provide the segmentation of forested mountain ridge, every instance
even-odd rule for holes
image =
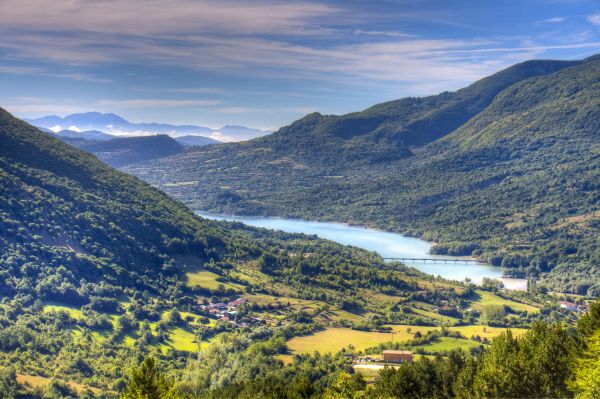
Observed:
[[[164,190],[194,208],[207,211],[286,216],[355,223],[398,231],[438,241],[437,251],[478,256],[509,269],[509,273],[516,276],[543,276],[546,284],[553,289],[598,295],[600,290],[598,235],[598,145],[600,60],[595,56],[582,61],[535,61],[518,64],[457,92],[419,99],[406,99],[377,105],[362,112],[339,117],[311,114],[272,135],[247,142],[196,149],[181,155],[137,165],[127,170]]]
[[[70,144],[95,155],[104,162],[114,167],[120,167],[134,163],[156,159],[173,155],[183,151],[184,146],[175,139],[165,135],[155,135],[153,136],[125,137],[116,137],[112,139],[103,141],[76,140],[64,140]]]
[[[46,260],[51,271],[57,259],[68,267],[69,273],[57,276],[65,284],[50,284],[49,290],[64,290],[63,294],[76,302],[84,300],[75,292],[81,278],[91,279],[96,275],[102,275],[120,283],[128,282],[134,284],[145,280],[144,275],[153,276],[160,274],[165,264],[164,254],[191,251],[220,251],[226,233],[217,226],[194,217],[186,208],[139,180],[115,171],[88,154],[72,147],[11,116],[2,109],[0,117],[0,154],[2,181],[2,262],[15,263],[15,251],[26,258],[32,257]],[[43,275],[48,273],[32,269],[27,276],[35,283],[37,273]],[[12,279],[3,284],[4,289],[11,291]],[[44,261],[36,266],[44,269]],[[150,280],[152,285],[160,280]]]

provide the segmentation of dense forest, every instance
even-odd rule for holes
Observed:
[[[600,294],[599,199],[600,59],[596,56],[582,61],[532,61],[518,64],[456,92],[421,98],[408,98],[377,105],[363,111],[341,116],[311,114],[271,135],[246,142],[198,148],[174,156],[130,166],[127,171],[157,186],[196,210],[249,215],[270,215],[352,223],[391,230],[439,242],[434,251],[455,255],[471,255],[504,268],[509,276],[541,278],[541,284],[551,290],[596,296]]]
[[[578,313],[558,306],[558,297],[532,284],[528,292],[511,293],[489,280],[481,288],[467,282],[451,282],[429,276],[398,263],[386,263],[377,254],[308,236],[251,228],[239,223],[207,221],[150,185],[107,166],[93,156],[50,136],[0,110],[0,392],[6,398],[107,398],[283,397],[309,398],[335,395],[351,386],[357,396],[376,394],[366,391],[365,379],[354,371],[349,356],[377,355],[387,348],[407,348],[425,359],[440,357],[433,364],[457,357],[470,365],[494,347],[492,339],[504,330],[523,335],[528,327],[539,325],[573,326]],[[331,332],[370,337],[362,347],[332,347],[328,354],[294,350],[294,339],[320,340],[317,334]],[[384,370],[376,381],[395,381],[396,375]],[[564,343],[584,350],[574,334]],[[588,308],[585,299],[572,297],[581,309]],[[452,355],[454,347],[466,349],[464,353]],[[393,342],[393,333],[404,338]]]

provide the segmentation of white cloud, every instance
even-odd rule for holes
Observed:
[[[556,23],[560,23],[565,21],[565,18],[563,17],[553,17],[555,18],[551,18],[540,21],[542,23],[549,23],[551,24]]]
[[[54,132],[54,133],[58,133],[59,131],[63,130],[60,125],[56,125],[48,129],[50,130]]]
[[[59,101],[54,99],[34,97],[14,97],[4,101],[2,107],[14,114],[26,115],[30,117],[44,116],[50,114],[62,114],[62,115],[81,112],[86,112],[90,109],[79,102],[78,103],[67,100]]]
[[[78,132],[79,132],[83,131],[77,127],[78,126],[73,125],[69,127],[68,128],[67,130]]]
[[[232,142],[239,141],[239,140],[233,137],[224,134],[219,131],[213,131],[208,137],[221,142]]]
[[[126,108],[152,108],[175,107],[211,106],[219,104],[220,100],[191,100],[169,99],[137,99],[111,100],[104,99],[98,101],[98,104],[102,106],[114,106]]]
[[[112,125],[107,125],[105,129],[102,130],[112,135],[119,136],[152,136],[158,134],[155,132],[153,132],[141,130],[137,130],[133,131],[117,129]]]
[[[376,36],[400,37],[416,37],[415,35],[406,33],[405,32],[391,31],[386,31],[364,30],[360,30],[360,29],[353,32],[355,35]]]
[[[64,73],[59,73],[35,67],[25,66],[0,66],[0,73],[18,75],[29,75],[53,77],[58,78],[101,83],[106,83],[111,80],[98,78],[90,75],[76,72]]]
[[[595,25],[600,26],[600,14],[595,14],[597,15],[591,15],[587,18],[589,22]]]
[[[301,3],[295,2],[224,0],[215,3],[207,0],[101,1],[2,0],[2,9],[0,16],[0,47],[14,60],[41,60],[62,65],[82,66],[127,63],[142,65],[187,68],[193,71],[246,74],[257,77],[307,79],[373,87],[378,83],[385,84],[393,82],[406,88],[405,95],[433,94],[437,91],[458,88],[516,62],[541,55],[550,50],[575,48],[598,49],[600,44],[589,39],[558,45],[563,38],[553,40],[545,39],[522,46],[505,46],[515,38],[422,39],[401,31],[359,29],[355,27],[375,26],[374,21],[385,16],[363,15],[352,10],[348,4],[333,6],[314,1]],[[131,108],[147,108],[218,105],[218,101],[209,99],[188,100],[131,99],[127,100],[101,100],[100,105]],[[135,89],[139,91],[171,92],[191,95],[217,93],[217,88]],[[254,112],[253,108],[224,106],[218,111],[222,113],[243,113]],[[589,17],[590,22],[600,24],[600,15]],[[68,74],[71,78],[84,80],[86,75]],[[557,23],[565,18],[555,17],[545,21]],[[311,40],[297,40],[301,37],[310,36]]]
[[[231,33],[252,34],[257,33],[272,34],[303,35],[319,31],[318,25],[313,24],[321,18],[339,13],[339,8],[316,2],[287,2],[227,0],[221,0],[217,3],[209,0],[159,0],[97,1],[77,0],[65,1],[43,0],[2,0],[2,13],[0,13],[0,25],[44,29],[55,31],[74,30],[93,32],[146,36],[169,33],[223,32],[223,26]]]
[[[259,109],[247,107],[231,106],[233,107],[222,107],[215,110],[220,113],[232,114],[245,113],[256,112],[260,112],[261,110]]]

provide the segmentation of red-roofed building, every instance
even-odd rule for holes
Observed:
[[[383,350],[383,359],[385,363],[394,363],[413,362],[413,356],[411,351],[397,350]]]

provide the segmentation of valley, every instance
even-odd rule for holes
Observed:
[[[312,113],[270,135],[248,141],[193,149],[181,154],[128,166],[122,169],[162,189],[194,210],[235,215],[298,218],[322,222],[338,222],[380,229],[437,242],[435,254],[470,256],[504,269],[507,276],[519,278],[536,277],[548,290],[595,296],[599,294],[599,252],[595,238],[598,233],[598,156],[599,58],[594,56],[581,61],[531,61],[517,64],[455,92],[420,98],[407,98],[376,105],[363,111],[339,116]]]
[[[2,282],[0,312],[0,364],[18,371],[20,381],[48,382],[47,388],[72,392],[72,387],[89,386],[93,392],[119,392],[126,382],[122,377],[137,353],[152,354],[168,364],[179,365],[184,374],[197,377],[205,367],[218,367],[218,372],[235,378],[236,368],[222,367],[223,357],[213,358],[215,351],[225,351],[228,363],[241,355],[261,354],[256,359],[275,374],[285,375],[289,370],[276,356],[295,367],[318,360],[309,348],[332,352],[321,356],[334,359],[340,371],[352,366],[337,350],[352,347],[355,355],[380,352],[384,347],[405,347],[426,355],[445,354],[458,347],[479,353],[491,340],[477,330],[489,325],[519,331],[537,320],[574,321],[576,313],[558,307],[557,299],[541,291],[509,292],[490,282],[478,289],[474,284],[437,278],[396,262],[384,262],[382,255],[309,235],[256,228],[235,222],[212,221],[195,216],[191,211],[145,183],[106,166],[96,158],[26,124],[3,111],[0,115],[2,182]],[[215,390],[227,388],[198,380],[191,389]],[[335,345],[320,347],[321,335],[335,333]],[[61,368],[52,366],[63,357]],[[412,240],[426,249],[428,243]],[[318,378],[331,378],[330,372]]]
[[[510,289],[527,290],[527,283],[525,279],[503,279],[501,270],[490,265],[480,264],[458,257],[431,254],[432,243],[411,237],[405,237],[398,234],[332,223],[311,222],[293,219],[229,216],[216,215],[199,212],[199,215],[208,219],[234,221],[243,223],[251,226],[284,231],[290,233],[314,234],[319,237],[337,242],[343,245],[349,245],[376,252],[384,258],[412,258],[420,260],[403,260],[404,264],[415,268],[424,273],[441,277],[448,280],[463,281],[467,278],[477,284],[481,284],[484,277],[499,279]],[[452,263],[443,263],[447,259]]]
[[[459,91],[426,98],[400,100],[341,117],[311,114],[271,135],[239,143],[186,147],[167,135],[89,141],[45,133],[0,109],[0,388],[22,397],[47,398],[61,397],[115,398],[133,388],[136,373],[149,373],[165,387],[159,398],[232,397],[319,397],[347,390],[355,397],[389,397],[402,387],[412,394],[417,385],[429,396],[495,397],[488,387],[502,365],[518,360],[511,370],[532,374],[530,385],[510,388],[515,395],[528,391],[547,396],[569,392],[566,384],[600,321],[597,288],[597,115],[598,57],[576,62],[536,61],[517,65]],[[399,351],[411,359],[401,365],[384,360],[386,351]]]

